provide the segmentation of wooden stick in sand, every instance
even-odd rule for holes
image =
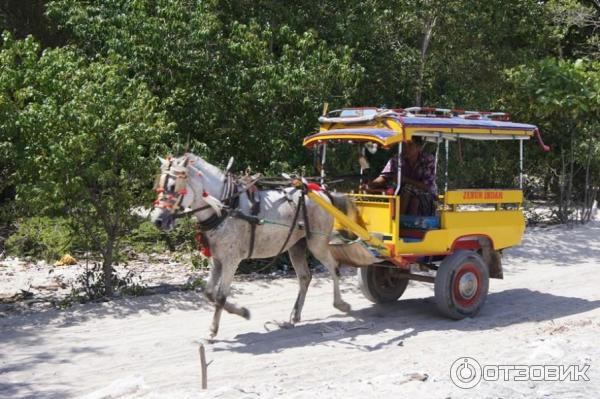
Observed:
[[[205,349],[203,344],[199,344],[199,350],[201,366],[201,367],[202,389],[207,389],[207,366],[205,353]]]

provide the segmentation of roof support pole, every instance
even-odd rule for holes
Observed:
[[[437,176],[438,163],[439,155],[440,143],[440,139],[438,136],[436,139],[436,146],[435,159],[434,172],[434,176]]]
[[[449,140],[445,138],[445,177],[444,188],[444,192],[448,192],[448,177],[449,157]]]
[[[325,173],[325,166],[326,160],[327,144],[323,142],[322,146],[321,163],[320,180],[320,184],[323,185],[324,183],[326,174]]]
[[[519,182],[519,187],[522,191],[523,187],[523,163],[524,153],[523,140],[518,140],[519,142],[519,167],[520,171]]]
[[[402,160],[401,156],[402,152],[402,146],[403,144],[401,140],[398,144],[397,165],[397,184],[396,189],[394,195],[398,195],[400,191],[401,187],[401,176]]]

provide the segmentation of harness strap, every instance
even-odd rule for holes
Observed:
[[[249,223],[250,227],[250,238],[249,249],[247,258],[250,259],[254,251],[256,232],[256,226],[263,223],[257,216],[260,210],[260,198],[255,200],[255,192],[248,192],[251,188],[255,187],[256,183],[260,180],[260,176],[246,185],[240,190],[235,183],[232,175],[228,172],[222,192],[221,199],[225,206],[220,216],[215,213],[207,219],[202,221],[198,221],[198,230],[201,232],[206,232],[216,228],[229,216],[241,219]],[[306,193],[306,189],[304,186],[300,191],[301,193],[288,234],[282,246],[277,254],[265,268],[269,268],[278,261],[289,242],[294,231],[298,226],[298,220],[302,211],[303,222],[306,233],[306,238],[310,239],[311,235],[305,199]],[[248,215],[237,209],[239,198],[245,191],[251,204],[251,215]],[[202,210],[210,208],[210,204],[175,215],[176,219]],[[204,246],[210,255],[210,249],[207,237],[204,237]],[[291,205],[294,201],[292,199],[286,196],[286,198]]]
[[[256,178],[240,191],[235,183],[233,175],[228,172],[221,196],[221,200],[226,206],[220,216],[214,214],[204,221],[198,221],[198,229],[202,232],[206,232],[216,228],[229,216],[238,218],[244,220],[250,224],[251,228],[251,233],[248,258],[252,256],[254,249],[256,230],[256,226],[260,223],[260,219],[254,215],[247,215],[236,209],[239,203],[239,196],[253,187],[260,178]],[[211,208],[207,205],[202,207],[176,215],[177,217],[181,217],[197,211]],[[255,203],[251,200],[253,204],[252,208],[254,209]],[[247,197],[251,198],[249,193]]]
[[[247,257],[249,260],[253,254],[254,250],[256,231],[256,226],[262,223],[261,219],[256,216],[252,215],[248,215],[238,210],[233,210],[230,215],[231,217],[235,217],[245,221],[249,223],[250,227],[250,231],[251,235],[250,236],[249,249]]]
[[[214,229],[220,225],[227,216],[226,212],[222,212],[221,216],[215,213],[211,215],[208,219],[202,221],[198,221],[198,229],[202,232],[206,232]]]
[[[250,223],[251,233],[249,247],[248,260],[252,257],[254,250],[255,239],[256,233],[256,226],[261,221],[256,217],[260,212],[260,196],[257,192],[256,186],[254,185],[258,179],[249,185],[246,192],[251,205],[250,211],[251,215],[244,215],[242,218],[246,220]]]
[[[230,216],[238,218],[248,222],[248,223],[256,225],[258,224],[262,224],[261,219],[256,216],[252,215],[248,215],[236,209],[231,211]]]
[[[247,258],[249,259],[252,257],[254,250],[256,232],[256,228],[257,224],[251,222],[250,227],[251,234],[250,238],[248,256]]]
[[[302,201],[303,213],[304,227],[307,240],[311,238],[311,236],[309,221],[308,216],[304,199],[305,194],[303,189],[302,194]]]
[[[256,185],[261,178],[259,177],[250,183],[238,191],[236,184],[233,184],[236,188],[235,192],[228,197],[222,200],[228,207],[233,208],[237,208],[237,201],[241,195],[246,192],[252,187]],[[201,207],[196,208],[183,212],[174,215],[174,218],[179,218],[184,217],[197,212],[211,208],[209,204]]]
[[[267,269],[273,266],[279,259],[279,258],[284,251],[294,231],[297,226],[298,219],[300,214],[300,211],[303,210],[305,219],[306,220],[305,191],[303,189],[297,206],[291,226],[285,241],[278,253],[263,269]],[[307,238],[308,236],[308,230],[307,232]]]

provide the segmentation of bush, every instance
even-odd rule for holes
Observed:
[[[17,229],[8,239],[5,244],[8,253],[15,256],[26,257],[39,258],[49,261],[56,260],[65,253],[70,252],[79,247],[80,249],[82,244],[75,239],[76,236],[70,226],[68,219],[64,218],[36,217],[31,217],[17,222]]]
[[[144,253],[156,252],[161,253],[166,251],[167,247],[164,236],[165,234],[160,231],[149,221],[144,221],[128,235],[123,240],[123,245],[131,248],[134,252],[139,253],[143,252]]]
[[[178,220],[175,228],[171,231],[165,232],[158,229],[149,221],[143,221],[126,236],[123,240],[124,246],[129,246],[135,253],[149,253],[156,252],[161,253],[167,251],[184,251],[182,252],[192,251],[196,249],[195,237],[196,229],[195,221],[190,218]]]

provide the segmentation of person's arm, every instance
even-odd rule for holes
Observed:
[[[369,188],[377,188],[384,187],[386,183],[391,176],[393,172],[396,168],[396,163],[393,157],[388,161],[378,177],[373,180],[369,183]]]
[[[371,181],[368,186],[370,188],[377,188],[385,186],[387,180],[385,176],[383,175],[381,175]]]

